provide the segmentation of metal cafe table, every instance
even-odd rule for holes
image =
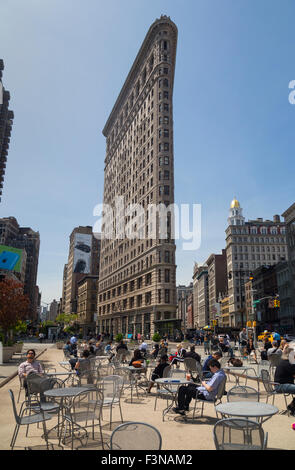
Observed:
[[[175,400],[180,386],[183,385],[193,384],[195,383],[191,380],[187,380],[186,378],[182,378],[178,379],[171,377],[167,377],[169,378],[161,378],[155,379],[155,383],[160,386],[164,388],[170,395],[172,399],[171,404],[166,407],[163,411],[163,422],[165,416],[172,408],[175,403]],[[197,388],[197,383],[196,386]]]
[[[49,377],[57,377],[57,378],[61,377],[63,379],[61,379],[63,384],[70,378],[72,378],[72,386],[73,384],[75,375],[76,377],[76,372],[74,371],[66,371],[64,372],[57,372],[47,373],[45,374]]]
[[[44,396],[50,398],[56,399],[60,399],[60,407],[62,414],[62,420],[55,426],[47,432],[48,436],[53,430],[57,429],[57,434],[60,439],[60,432],[61,426],[65,420],[65,416],[63,412],[65,408],[70,409],[71,405],[71,399],[75,397],[78,394],[84,392],[90,392],[94,389],[89,388],[85,387],[66,387],[56,388],[44,391]],[[64,401],[69,399],[69,403],[65,406]]]
[[[262,402],[244,401],[238,402],[227,402],[219,404],[215,408],[216,412],[221,414],[223,417],[228,416],[244,418],[250,419],[255,419],[261,424],[268,420],[274,415],[278,413],[278,408],[270,404]]]
[[[230,373],[232,372],[235,378],[237,387],[239,384],[239,379],[241,378],[245,378],[248,376],[244,373],[248,370],[254,370],[255,373],[255,369],[253,367],[249,366],[242,366],[238,367],[230,366],[226,366],[222,369],[226,372]],[[238,375],[237,375],[240,371],[241,377]],[[236,372],[237,374],[234,373]]]

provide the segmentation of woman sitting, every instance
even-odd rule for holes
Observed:
[[[175,355],[170,356],[171,365],[177,364],[176,365],[176,367],[179,368],[180,366],[180,362],[184,362],[184,358],[186,355],[186,351],[183,347],[181,343],[177,345],[177,350]]]
[[[151,380],[148,387],[147,392],[148,393],[152,392],[151,391],[151,389],[155,384],[155,380],[158,378],[162,378],[163,376],[164,369],[168,366],[169,366],[168,361],[168,357],[167,355],[163,355],[160,359],[160,360],[157,366],[154,370],[151,377]]]
[[[250,337],[245,348],[245,354],[249,356],[250,357],[252,356],[254,359],[255,363],[258,363],[257,359],[256,350],[253,341],[252,337],[251,339]]]

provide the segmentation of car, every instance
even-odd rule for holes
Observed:
[[[287,342],[291,342],[295,341],[295,337],[294,335],[286,334],[283,336],[283,340],[284,338]]]
[[[258,335],[257,339],[259,340],[257,341],[265,341],[263,340],[267,337],[271,343],[274,341],[274,338],[272,333],[264,331],[264,332],[259,335]],[[283,338],[281,335],[280,337],[281,341]]]

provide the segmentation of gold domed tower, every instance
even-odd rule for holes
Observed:
[[[238,200],[235,198],[234,198],[231,203],[230,208],[232,209],[236,208],[240,208],[240,204]]]
[[[242,209],[239,202],[236,197],[231,201],[230,207],[230,211],[228,219],[228,224],[231,225],[244,225],[245,221],[245,219],[243,216]]]

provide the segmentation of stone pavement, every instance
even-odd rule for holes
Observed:
[[[213,433],[213,427],[217,420],[213,405],[206,404],[203,418],[197,416],[194,422],[188,421],[184,423],[182,417],[173,413],[166,415],[164,423],[162,419],[162,410],[166,405],[166,400],[158,399],[156,412],[154,409],[155,393],[147,396],[139,391],[139,398],[134,397],[134,403],[130,404],[130,397],[127,391],[123,396],[121,401],[124,421],[142,421],[153,425],[160,431],[163,441],[162,450],[214,450]],[[283,396],[276,396],[275,404],[281,412],[274,416],[263,425],[264,430],[268,433],[268,449],[295,450],[295,431],[290,428],[295,419],[282,413],[285,407]],[[12,389],[17,399],[19,388],[18,377],[14,377],[7,383],[0,388],[0,450],[8,449],[15,425],[11,401],[7,390]],[[27,447],[38,450],[42,447],[44,449],[44,441],[41,437],[43,431],[34,425],[29,427],[29,437],[25,436],[26,427],[21,427],[16,443],[15,449],[23,449]],[[46,349],[39,358],[46,367],[54,367],[58,370],[63,370],[57,363],[63,359],[63,351],[56,349],[55,345],[45,344],[34,344],[35,348],[41,353],[44,348]],[[103,434],[106,450],[111,434],[109,427],[109,411],[105,410],[103,414]],[[85,450],[98,450],[102,449],[98,436],[98,428],[93,442],[90,437]],[[114,410],[112,430],[121,423],[118,406]],[[58,449],[57,440],[50,436],[50,442],[54,445],[54,449]],[[56,417],[48,422],[48,428],[52,428],[56,423]],[[234,379],[227,383],[227,390],[234,386]],[[0,366],[0,376],[5,375],[6,371],[3,372],[3,366]],[[22,392],[18,410],[25,394]],[[248,386],[255,386],[254,382],[248,382]],[[68,443],[63,447],[69,450]],[[261,401],[266,401],[264,396]],[[222,400],[226,402],[226,397]]]

